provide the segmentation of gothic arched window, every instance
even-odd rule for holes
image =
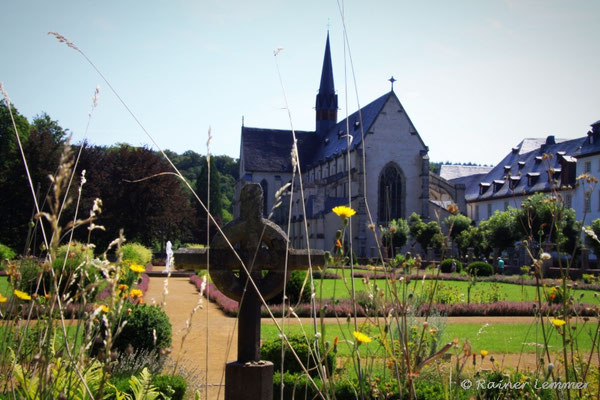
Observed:
[[[268,207],[268,183],[266,179],[262,179],[264,180],[261,180],[260,185],[262,187],[263,193],[263,216],[265,217],[268,215],[269,211],[267,207]]]
[[[405,183],[402,172],[398,166],[394,163],[390,163],[383,168],[379,178],[378,195],[378,219],[380,223],[384,223],[393,219],[404,218],[404,194]]]

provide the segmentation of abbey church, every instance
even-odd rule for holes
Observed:
[[[442,213],[443,218],[448,203],[456,203],[461,210],[465,209],[463,185],[454,185],[429,171],[428,149],[393,90],[381,96],[343,120],[338,121],[338,97],[335,89],[329,38],[328,34],[326,43],[319,89],[316,99],[316,125],[314,131],[295,131],[304,195],[304,208],[297,178],[294,183],[290,233],[291,244],[296,248],[306,248],[306,225],[311,248],[329,250],[334,246],[336,230],[340,228],[339,218],[331,210],[337,205],[349,205],[358,212],[351,220],[353,226],[345,232],[353,237],[353,250],[360,257],[375,257],[376,242],[368,224],[371,219],[377,227],[393,219],[408,218],[414,211],[427,221]],[[263,187],[265,216],[271,212],[275,200],[274,195],[281,187],[292,180],[293,170],[291,155],[293,140],[292,131],[256,128],[243,126],[241,133],[240,166],[240,179],[236,187],[237,194],[244,183],[257,182]],[[274,221],[287,228],[289,197],[285,197],[282,204],[273,214]],[[234,213],[240,213],[237,206]]]

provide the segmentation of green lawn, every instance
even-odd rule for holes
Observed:
[[[482,324],[448,324],[443,331],[440,347],[458,337],[462,346],[464,339],[470,340],[473,351],[487,350],[492,354],[517,353],[536,353],[536,348],[542,350],[536,343],[543,343],[541,329],[536,330],[536,324],[493,324],[486,326]],[[335,337],[338,336],[338,355],[349,356],[353,347],[345,341],[355,341],[352,333],[354,329],[353,324],[344,325],[330,324],[325,324],[324,336],[326,341],[333,343]],[[383,356],[385,351],[376,339],[380,335],[374,327],[370,325],[358,329],[368,333],[373,340],[370,344],[361,344],[360,349],[361,355],[370,355]],[[581,351],[590,351],[592,344],[592,334],[597,324],[589,323],[578,327],[576,339]],[[546,326],[549,337],[550,350],[554,352],[562,349],[562,339],[554,327]],[[262,341],[278,337],[278,330],[274,324],[263,324],[261,328]],[[289,325],[285,328],[286,334],[301,334],[303,326],[297,325]],[[303,327],[309,336],[313,336],[312,325]]]
[[[516,284],[484,282],[478,282],[471,290],[471,298],[472,302],[478,302],[479,298],[485,298],[490,294],[494,287],[498,288],[501,299],[509,301],[532,301],[536,300],[537,294],[535,286],[523,286]],[[325,279],[321,280],[317,279],[315,283],[317,295],[321,294],[323,298],[334,298],[339,299],[350,298],[351,288],[351,280],[331,279]],[[466,302],[467,294],[468,282],[460,281],[438,281],[438,293],[445,290],[450,295],[463,296]],[[354,278],[354,284],[356,292],[368,290],[372,291],[375,284],[379,290],[383,290],[388,293],[393,290],[391,285],[385,283],[385,279],[369,280],[368,287],[364,282],[363,278]],[[432,286],[434,282],[433,280],[414,280],[408,284],[408,292],[413,292],[418,295],[425,289]],[[577,300],[583,292],[583,296],[579,301],[591,304],[600,304],[600,299],[594,297],[595,291],[587,290],[574,290],[574,295]],[[397,291],[403,286],[397,283]]]

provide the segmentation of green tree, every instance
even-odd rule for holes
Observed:
[[[600,238],[600,219],[595,219],[588,228],[592,230],[596,235],[596,239],[591,237],[588,235],[585,236],[585,242],[587,246],[593,250],[597,257],[600,255],[600,241],[597,240]]]
[[[222,208],[221,177],[216,165],[215,160],[212,156],[210,159],[210,203],[209,210],[213,218],[218,224],[222,224]],[[209,172],[208,163],[201,170],[197,180],[196,192],[204,205],[208,205],[209,184],[208,180]],[[197,225],[199,236],[198,238],[201,243],[206,243],[206,221],[208,216],[205,210],[200,203],[196,204]],[[214,234],[211,228],[211,237]]]
[[[467,254],[469,248],[473,248],[475,256],[478,256],[483,253],[483,245],[484,241],[481,229],[479,227],[471,226],[470,227],[460,232],[456,237],[456,244],[458,245],[460,253],[463,255]]]
[[[429,246],[437,250],[441,249],[444,243],[444,238],[439,224],[435,221],[431,221],[428,223],[423,222],[420,216],[413,212],[409,218],[408,224],[411,238],[420,244],[422,249],[426,250]]]
[[[452,239],[455,240],[458,235],[465,230],[472,226],[472,220],[468,217],[461,214],[457,214],[455,215],[451,215],[446,218],[443,222],[444,227],[448,230]]]
[[[409,227],[407,221],[401,218],[397,219],[389,222],[387,227],[381,227],[382,237],[382,244],[386,247],[391,249],[390,256],[395,250],[395,248],[399,248],[405,245],[407,242],[409,234]]]
[[[518,231],[516,228],[515,212],[514,208],[501,212],[497,210],[489,219],[481,222],[480,227],[484,241],[484,246],[488,253],[492,248],[497,248],[502,251],[513,246],[516,241],[520,238]]]

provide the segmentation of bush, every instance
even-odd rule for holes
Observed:
[[[409,233],[409,226],[406,220],[402,219],[397,219],[389,222],[387,227],[381,227],[382,237],[382,243],[384,247],[390,248],[395,252],[395,248],[399,248],[405,245],[408,239]]]
[[[286,296],[290,304],[296,304],[300,299],[300,303],[310,303],[310,285],[308,280],[301,295],[302,286],[306,276],[306,271],[301,271],[297,270],[291,272],[286,285]],[[282,293],[268,300],[268,304],[282,304]]]
[[[488,263],[481,261],[475,261],[477,262],[470,263],[467,268],[469,274],[477,276],[492,276],[494,273],[493,266]]]
[[[173,400],[182,400],[187,390],[187,384],[184,378],[178,375],[160,375],[153,377],[152,383],[164,397]]]
[[[307,341],[302,335],[289,335],[288,340],[299,358],[310,372],[311,376],[318,376],[318,372],[313,368],[316,364],[314,358],[310,356],[309,348]],[[281,367],[281,338],[275,338],[264,342],[260,349],[261,355],[261,359],[273,362],[275,371],[280,371]],[[284,362],[285,372],[296,373],[304,372],[287,345],[285,343]],[[326,366],[331,372],[335,366],[335,356],[332,351],[328,351],[326,359]],[[325,352],[321,346],[320,351],[322,358]]]
[[[157,306],[143,304],[143,305],[134,306],[131,313],[126,317],[127,323],[115,340],[114,347],[122,352],[130,345],[136,350],[158,350],[168,348],[171,344],[172,327],[167,315],[163,309]],[[154,341],[154,333],[156,336],[156,341]]]
[[[452,263],[455,262],[456,264],[456,271],[454,271],[459,273],[461,272],[463,267],[461,262],[459,260],[451,258],[449,258],[443,260],[440,265],[441,271],[445,273],[449,273],[453,272],[452,269]]]
[[[5,245],[0,243],[0,265],[2,270],[6,267],[5,262],[6,259],[11,260],[15,258],[16,254],[16,252],[9,247]]]
[[[34,293],[43,294],[50,292],[49,282],[48,278],[42,280],[37,291],[36,290],[38,280],[42,271],[42,269],[37,259],[33,257],[27,257],[20,260],[19,270],[21,277],[16,286],[20,290],[32,294]]]
[[[296,399],[306,399],[304,398],[312,399],[318,397],[318,393],[308,379],[305,374],[295,374],[287,372],[284,372],[283,378],[284,388],[283,399],[287,400]],[[279,396],[282,378],[280,371],[276,369],[273,378],[273,388],[274,398],[280,399]]]
[[[96,280],[97,276],[96,269],[91,267],[90,262],[94,256],[92,248],[78,242],[74,241],[69,244],[62,245],[57,250],[55,259],[52,265],[57,279],[60,279],[59,291],[62,296],[68,291],[73,297],[81,286],[86,286]],[[45,282],[46,287],[51,287],[51,277],[46,273]],[[84,273],[83,284],[80,279]]]
[[[122,255],[122,261],[130,261],[136,264],[141,265],[145,267],[151,262],[152,258],[152,251],[141,244],[137,243],[130,243],[125,245],[121,247]]]

